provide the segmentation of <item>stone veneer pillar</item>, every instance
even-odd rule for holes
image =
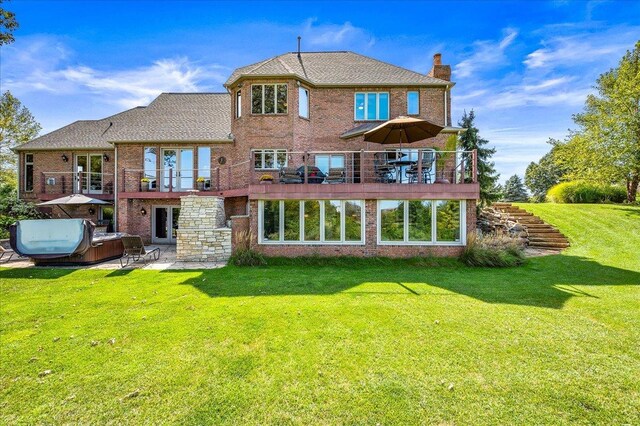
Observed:
[[[200,262],[205,261],[218,262],[228,260],[231,254],[231,229],[225,226],[225,216],[224,201],[223,197],[190,195],[181,197],[181,206],[177,232],[177,261],[195,261]]]

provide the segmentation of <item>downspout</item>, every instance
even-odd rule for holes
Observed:
[[[445,128],[448,124],[447,115],[448,110],[447,105],[448,96],[447,95],[449,88],[448,84],[446,87],[445,85],[444,96],[444,116],[443,114],[444,120],[444,124]]]
[[[118,232],[118,148],[116,144],[114,144],[114,232]]]

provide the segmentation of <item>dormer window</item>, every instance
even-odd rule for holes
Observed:
[[[252,114],[287,114],[287,84],[257,84],[251,86],[251,94]]]
[[[357,121],[389,120],[389,93],[385,92],[359,92],[355,94],[354,103],[354,119]]]

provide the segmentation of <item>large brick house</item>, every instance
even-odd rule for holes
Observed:
[[[49,200],[76,192],[113,202],[113,208],[76,208],[71,215],[110,222],[114,230],[140,235],[149,243],[175,243],[181,197],[188,195],[215,195],[223,198],[226,217],[236,230],[250,229],[253,247],[268,255],[327,255],[386,256],[453,255],[459,253],[475,225],[475,208],[479,193],[473,153],[445,153],[448,138],[463,130],[451,126],[450,66],[442,65],[439,54],[434,56],[433,68],[425,75],[351,52],[292,52],[236,69],[225,83],[226,93],[163,93],[145,107],[137,107],[103,119],[79,121],[32,140],[16,149],[19,156],[19,197],[34,201]],[[363,133],[398,115],[418,117],[444,127],[438,136],[402,146],[364,142]],[[64,216],[56,207],[50,211],[55,218]]]

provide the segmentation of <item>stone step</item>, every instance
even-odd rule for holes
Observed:
[[[531,247],[542,248],[566,248],[570,246],[571,245],[567,242],[530,242],[529,245]]]
[[[568,243],[568,240],[562,235],[547,235],[545,236],[529,236],[529,242],[564,242]]]

